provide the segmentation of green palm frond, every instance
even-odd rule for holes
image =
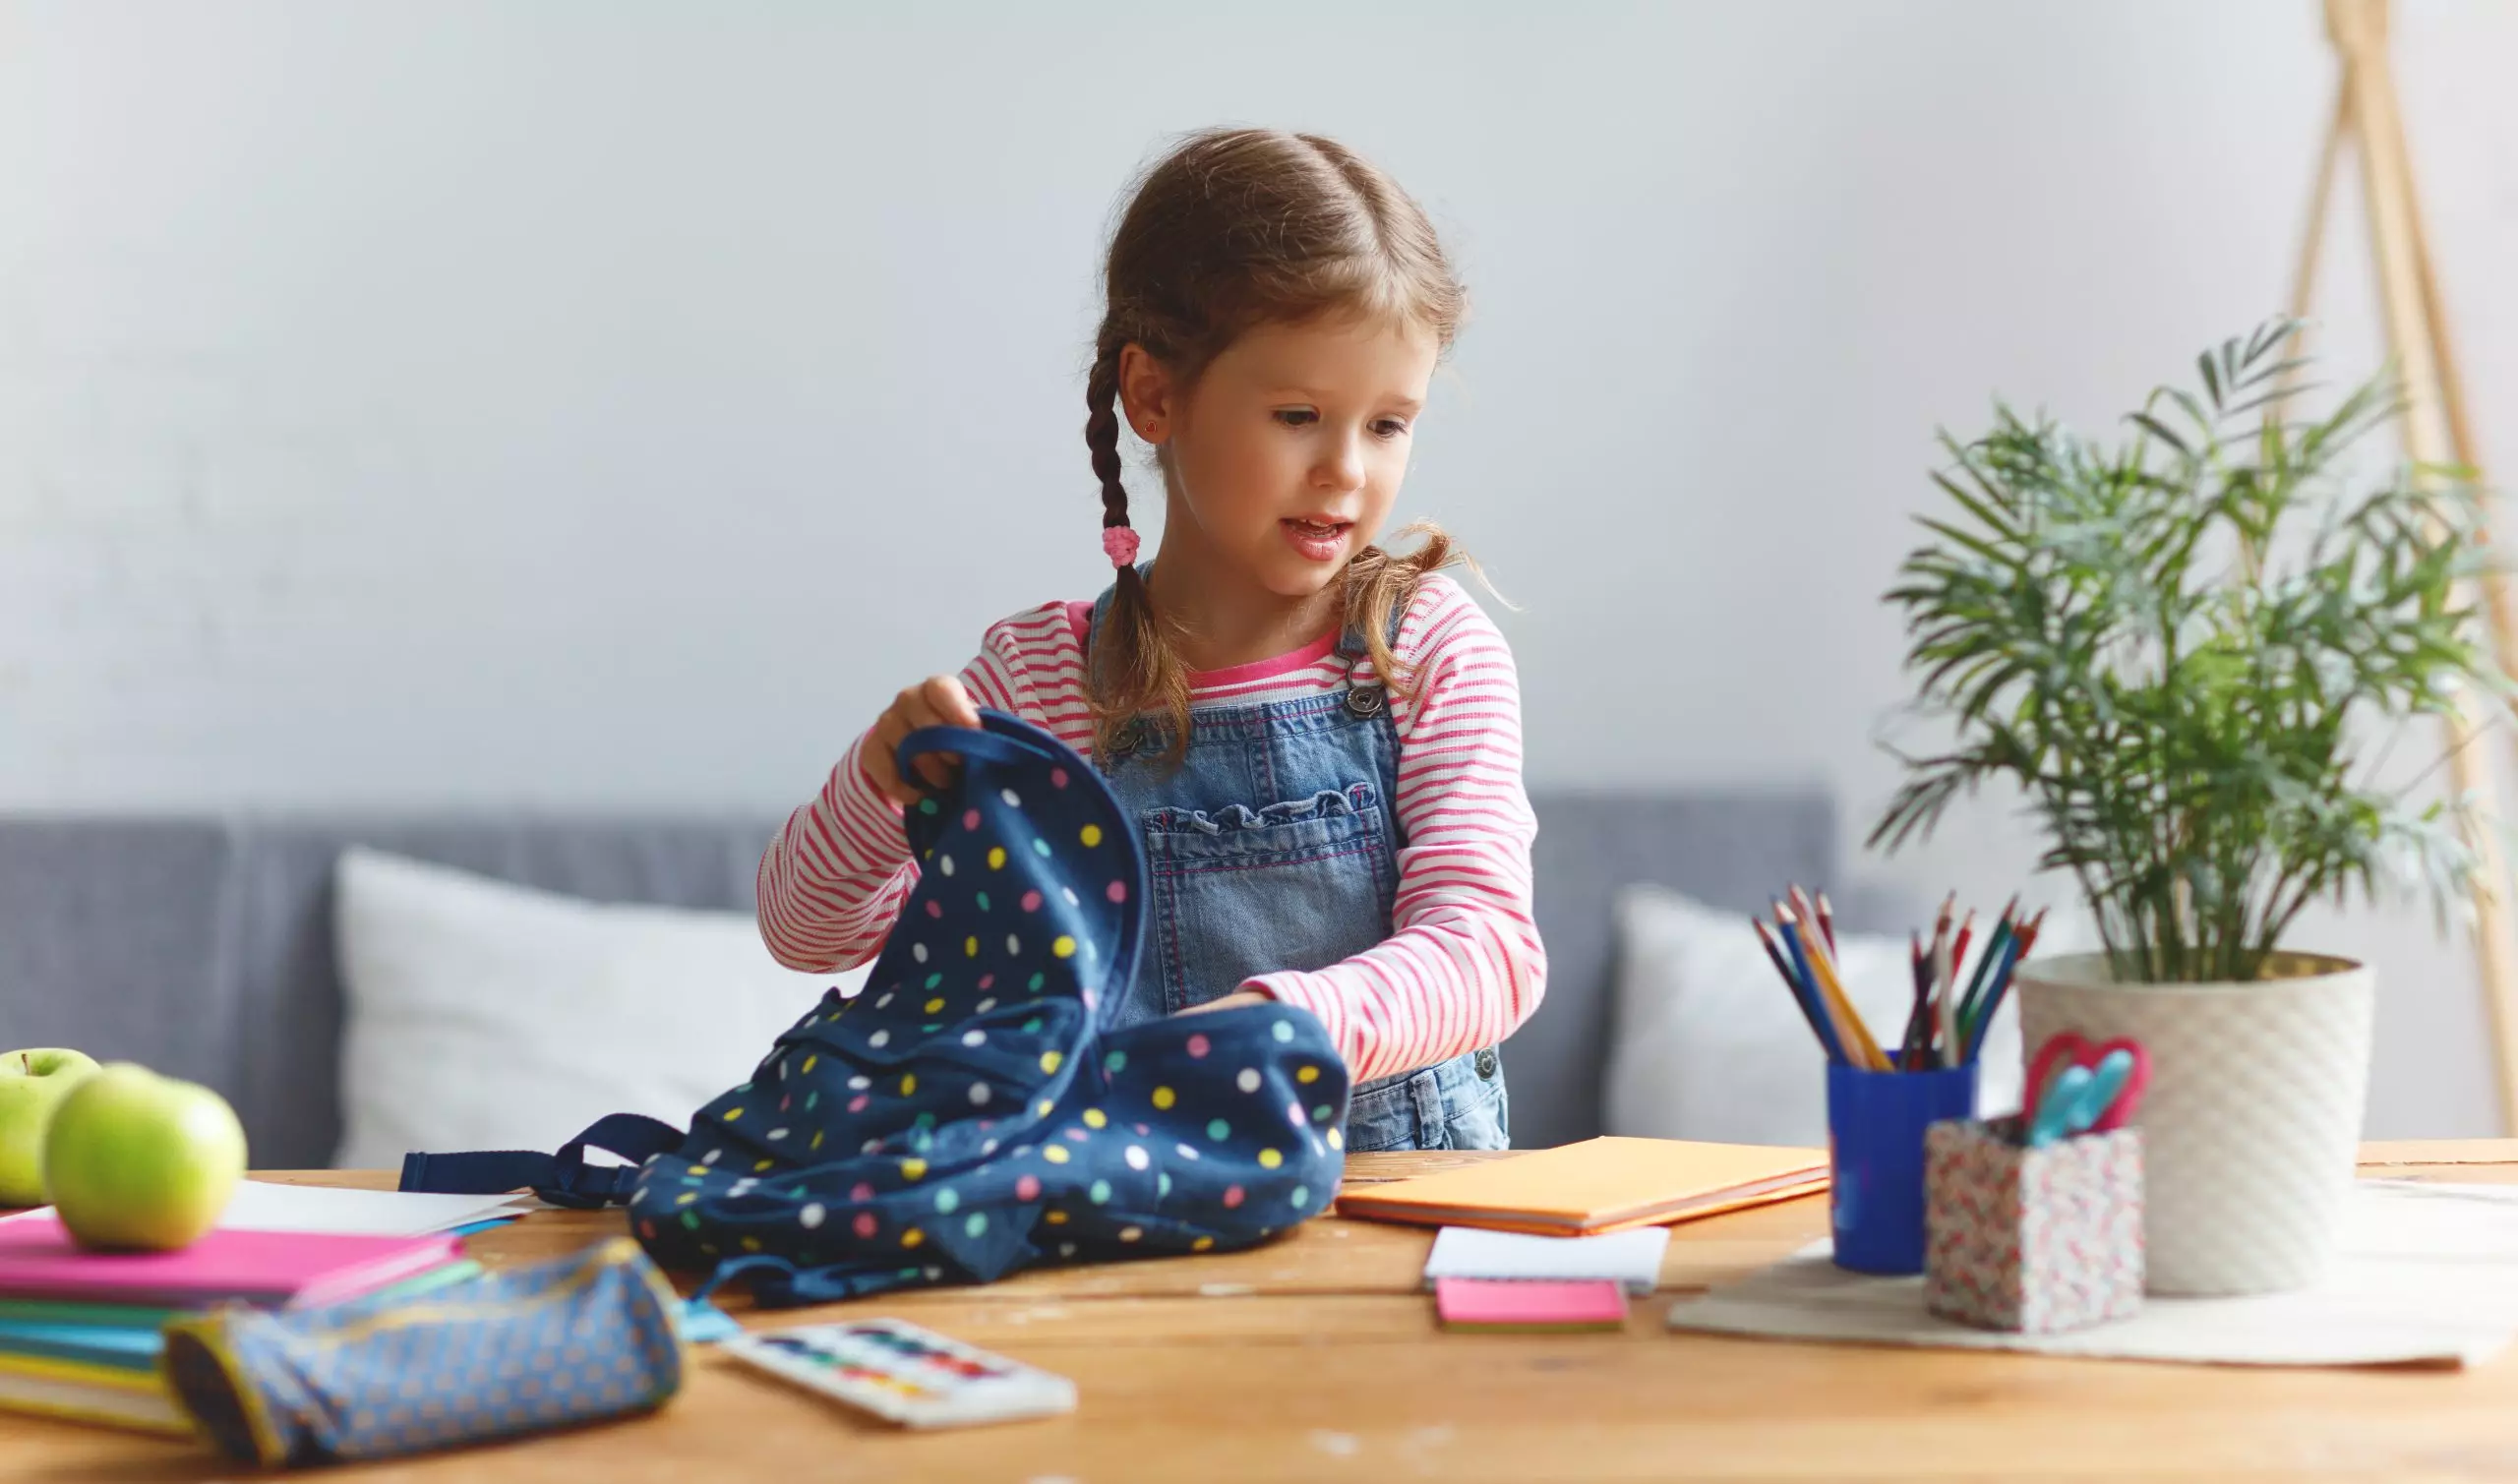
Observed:
[[[2308,903],[2416,884],[2444,912],[2472,883],[2481,822],[2465,800],[2425,806],[2378,785],[2358,749],[2375,725],[2400,730],[2454,707],[2466,688],[2507,698],[2518,689],[2481,642],[2465,583],[2488,567],[2471,471],[2400,467],[2378,488],[2344,497],[2342,461],[2358,441],[2401,413],[2399,391],[2383,377],[2349,390],[2322,418],[2295,418],[2298,325],[2275,319],[2197,357],[2199,390],[2163,386],[2128,417],[2131,436],[2110,448],[1997,402],[1990,431],[1971,443],[1941,435],[1950,464],[1931,476],[1948,503],[1920,520],[1928,540],[1906,557],[1885,601],[1903,612],[1917,715],[1948,731],[1951,743],[1927,755],[1897,754],[1907,776],[1869,837],[1888,851],[1928,836],[1952,803],[1993,780],[2015,784],[2048,836],[2041,866],[2075,874],[2121,976],[2166,980],[2253,979]]]

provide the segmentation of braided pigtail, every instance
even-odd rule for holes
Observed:
[[[1122,726],[1143,712],[1161,708],[1172,719],[1172,746],[1184,746],[1189,727],[1189,689],[1185,671],[1135,563],[1137,538],[1129,520],[1118,444],[1118,364],[1127,338],[1106,324],[1087,382],[1085,437],[1101,489],[1105,550],[1115,565],[1115,587],[1109,610],[1094,644],[1088,668],[1088,690],[1095,713],[1096,758],[1110,757]]]

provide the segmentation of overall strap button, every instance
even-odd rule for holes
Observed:
[[[1481,1049],[1475,1053],[1474,1066],[1477,1076],[1483,1080],[1492,1080],[1496,1073],[1498,1065],[1498,1054],[1492,1047]]]
[[[1353,685],[1346,692],[1345,703],[1350,714],[1359,718],[1367,718],[1380,714],[1386,706],[1385,688],[1377,685]]]

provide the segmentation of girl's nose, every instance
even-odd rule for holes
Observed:
[[[1316,485],[1325,489],[1342,492],[1358,488],[1364,483],[1364,464],[1361,441],[1349,435],[1333,439],[1314,467],[1313,478]]]

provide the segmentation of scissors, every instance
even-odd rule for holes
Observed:
[[[2069,1032],[2049,1038],[2032,1060],[2026,1087],[2026,1142],[2036,1146],[2080,1132],[2106,1132],[2123,1126],[2132,1116],[2148,1084],[2149,1063],[2140,1042],[2125,1037],[2094,1044]]]

